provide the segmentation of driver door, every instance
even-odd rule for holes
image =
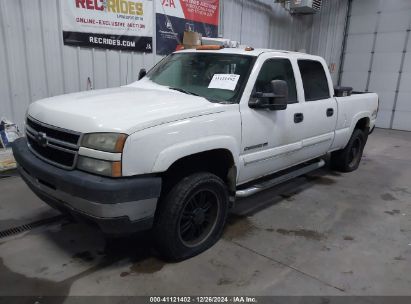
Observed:
[[[271,83],[272,80],[283,80],[287,82],[289,92],[287,109],[283,110],[272,111],[267,109],[253,109],[249,107],[249,100],[242,100],[240,107],[242,122],[242,144],[241,151],[242,166],[238,180],[238,185],[289,167],[299,162],[299,153],[294,153],[302,149],[302,140],[301,136],[303,129],[302,125],[298,120],[298,115],[302,109],[302,104],[300,104],[296,86],[295,75],[296,66],[287,58],[274,57],[276,58],[267,58],[260,66],[260,68],[251,91],[251,101],[255,101],[254,96],[256,92],[266,93],[270,93]],[[250,84],[254,80],[250,77]]]

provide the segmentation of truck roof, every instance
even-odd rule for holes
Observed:
[[[193,53],[197,52],[216,53],[235,54],[242,55],[255,56],[255,57],[259,56],[264,53],[275,53],[279,55],[282,55],[287,54],[291,56],[293,55],[297,55],[299,57],[316,57],[320,58],[320,57],[298,52],[287,51],[285,50],[263,49],[253,49],[249,51],[246,50],[246,47],[241,47],[237,48],[224,48],[220,50],[200,50],[192,49],[182,50],[175,53]]]

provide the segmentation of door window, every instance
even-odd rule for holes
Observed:
[[[327,78],[323,66],[320,62],[311,60],[299,60],[298,63],[300,70],[304,88],[305,98],[306,101],[313,101],[330,98],[330,94],[329,89]]]
[[[297,96],[296,85],[295,81],[294,74],[291,63],[288,59],[268,59],[263,65],[260,72],[256,82],[255,89],[256,92],[269,93],[271,92],[271,80],[283,80],[287,82],[288,86],[289,95],[288,102],[289,104],[298,102]]]

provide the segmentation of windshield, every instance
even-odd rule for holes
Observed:
[[[201,96],[211,101],[222,102],[236,102],[248,77],[253,61],[253,57],[249,56],[228,54],[206,53],[176,53],[167,57],[151,70],[147,75],[149,79],[157,84],[169,87],[174,90],[180,91],[189,94]]]

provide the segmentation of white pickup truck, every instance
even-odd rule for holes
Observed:
[[[226,48],[219,50],[187,50],[174,53],[164,59],[147,73],[140,71],[140,80],[124,87],[71,94],[37,101],[29,106],[26,124],[26,137],[15,141],[13,148],[21,176],[32,190],[48,204],[64,212],[86,219],[98,225],[105,234],[123,234],[150,229],[163,257],[172,260],[180,260],[194,256],[212,246],[221,236],[229,209],[238,197],[245,197],[291,178],[322,166],[324,157],[330,153],[333,167],[347,173],[357,169],[369,134],[374,128],[378,110],[378,95],[371,93],[350,93],[348,89],[334,89],[325,61],[319,57],[295,52],[253,49]]]

